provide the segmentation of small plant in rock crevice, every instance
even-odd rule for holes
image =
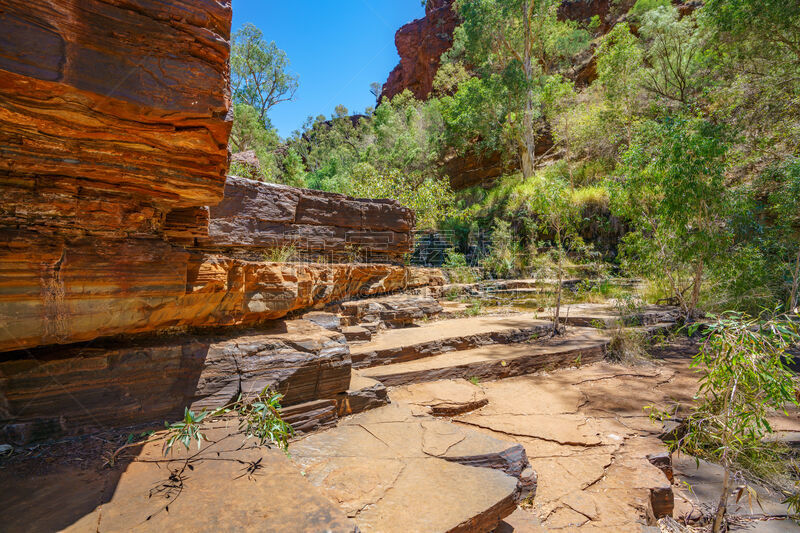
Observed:
[[[472,300],[469,307],[467,308],[465,312],[467,316],[476,316],[480,315],[483,311],[483,306],[480,300]]]
[[[165,423],[167,430],[167,436],[163,449],[165,455],[170,452],[176,443],[183,444],[188,451],[192,442],[197,442],[198,450],[206,436],[201,431],[201,423],[205,420],[233,413],[237,414],[239,421],[239,428],[247,438],[254,438],[258,440],[260,445],[267,445],[274,444],[285,451],[288,446],[288,441],[294,433],[291,425],[283,421],[280,412],[281,407],[279,403],[283,396],[265,389],[252,398],[245,398],[240,394],[236,401],[214,410],[195,413],[186,407],[183,420],[170,424]]]
[[[287,245],[278,246],[271,248],[263,254],[263,261],[270,262],[283,263],[292,261],[296,257],[297,251],[296,247],[292,244],[285,244]]]

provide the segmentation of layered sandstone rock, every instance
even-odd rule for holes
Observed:
[[[164,4],[140,0],[46,0],[35,2],[8,0],[0,13],[0,35],[5,35],[0,60],[0,184],[4,200],[0,208],[0,225],[18,227],[37,226],[37,232],[119,236],[154,233],[172,208],[206,205],[219,201],[228,164],[227,139],[231,124],[226,118],[229,107],[228,68],[231,1],[178,0]]]
[[[422,272],[409,275],[407,267],[384,264],[298,264],[259,262],[191,251],[154,239],[99,241],[87,238],[77,240],[47,239],[33,232],[2,230],[0,234],[0,319],[5,326],[0,331],[0,352],[51,344],[62,344],[121,334],[152,332],[175,328],[251,325],[283,317],[295,310],[321,306],[331,302],[391,292],[427,284],[431,279]]]
[[[404,327],[410,325],[416,320],[426,319],[434,316],[442,311],[442,307],[437,300],[429,297],[400,295],[378,298],[345,302],[337,306],[338,312],[342,315],[342,322],[350,326],[365,323],[376,323],[380,326],[391,327]]]
[[[282,404],[291,405],[327,398],[333,402],[332,413],[337,412],[335,399],[349,390],[351,363],[347,344],[343,336],[304,320],[283,322],[265,329],[213,336],[172,336],[135,341],[110,341],[60,348],[48,347],[16,354],[0,363],[0,419],[4,428],[3,440],[21,442],[62,433],[73,434],[78,430],[178,418],[186,405],[196,410],[220,407],[243,395],[257,394],[267,387],[284,395]]]
[[[297,257],[339,261],[400,262],[404,253],[410,252],[413,244],[412,232],[415,222],[413,211],[392,200],[358,199],[338,194],[264,183],[230,175],[226,181],[224,198],[219,204],[210,208],[207,236],[196,239],[197,247],[210,250],[240,250],[250,254],[261,254],[264,250],[291,246]]]

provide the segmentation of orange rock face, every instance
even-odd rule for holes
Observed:
[[[269,185],[235,177],[228,179],[230,0],[42,0],[34,2],[6,0],[0,10],[0,259],[0,423],[9,430],[4,437],[18,442],[99,425],[148,421],[180,411],[184,405],[214,406],[231,400],[244,384],[253,391],[270,385],[286,394],[285,402],[295,404],[326,398],[332,402],[349,388],[350,356],[343,337],[317,327],[275,324],[250,333],[216,328],[258,325],[304,308],[444,281],[437,271],[411,271],[398,262],[412,246],[413,213],[394,201],[356,199],[334,194]],[[270,263],[263,258],[267,249],[295,245],[302,259],[326,259],[325,263]],[[353,261],[353,246],[362,258],[376,263]]]
[[[408,274],[406,267],[384,264],[295,264],[258,262],[186,250],[157,239],[93,240],[88,238],[74,241],[56,240],[18,231],[2,231],[0,235],[0,309],[5,327],[0,330],[0,352],[50,344],[62,344],[121,334],[150,332],[179,327],[205,327],[249,325],[285,316],[292,311],[340,300],[389,292],[439,282],[440,275]]]
[[[164,214],[174,207],[212,204],[220,200],[228,162],[227,141],[231,123],[226,119],[229,106],[228,68],[231,1],[176,0],[165,4],[139,0],[43,0],[35,2],[7,0],[0,14],[0,35],[4,35],[0,64],[0,182],[4,200],[0,208],[0,224],[17,226],[40,225],[70,233],[92,233],[118,236],[149,233],[160,225]]]

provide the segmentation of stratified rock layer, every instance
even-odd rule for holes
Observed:
[[[208,236],[196,239],[197,247],[213,250],[236,250],[259,254],[268,249],[291,247],[293,254],[302,258],[324,258],[329,261],[401,262],[403,254],[411,251],[413,241],[411,233],[415,225],[414,212],[393,200],[358,199],[338,194],[263,183],[230,175],[226,183],[223,201],[209,210]]]
[[[47,348],[26,352],[0,363],[0,416],[7,440],[22,442],[62,433],[72,434],[81,429],[156,421],[180,416],[185,405],[197,410],[223,406],[240,396],[257,394],[267,387],[284,395],[283,406],[327,398],[332,401],[332,413],[336,414],[335,399],[349,389],[351,364],[348,347],[343,336],[304,320],[283,322],[269,329],[224,336],[188,336],[157,338],[139,342],[99,343],[59,349]]]
[[[156,239],[116,240],[112,241],[44,239],[34,232],[0,231],[0,318],[6,327],[0,329],[0,352],[43,345],[72,343],[111,335],[152,332],[179,327],[206,327],[251,325],[285,316],[292,311],[350,298],[381,294],[426,284],[427,276],[419,273],[408,276],[406,267],[383,264],[296,264],[257,262],[187,251]]]
[[[147,234],[160,226],[167,211],[177,207],[208,205],[219,201],[228,164],[227,139],[231,124],[226,118],[229,106],[228,68],[231,1],[176,0],[168,3],[139,0],[44,0],[35,2],[7,0],[0,14],[0,144],[0,189],[3,193],[0,224],[11,226],[42,226],[38,231],[112,235]]]

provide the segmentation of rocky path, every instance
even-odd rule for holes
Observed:
[[[456,423],[502,439],[510,439],[523,445],[533,468],[538,474],[538,489],[532,505],[522,506],[509,517],[498,531],[511,532],[568,531],[607,532],[643,532],[658,516],[690,514],[705,504],[681,482],[691,477],[686,460],[679,461],[680,470],[673,484],[671,462],[659,437],[662,427],[652,423],[643,408],[649,405],[688,404],[696,388],[696,379],[688,367],[689,360],[685,351],[636,367],[611,364],[607,362],[488,382],[457,380],[437,381],[390,388],[390,397],[394,402],[409,404],[416,413],[439,413]],[[794,531],[792,523],[783,521],[777,526],[772,522],[748,523],[749,531],[779,531],[767,527],[784,527],[786,531]],[[714,494],[716,486],[708,466],[704,471],[707,494]],[[796,421],[783,419],[779,426],[788,431],[797,425]],[[775,496],[764,492],[763,496],[776,510]]]

